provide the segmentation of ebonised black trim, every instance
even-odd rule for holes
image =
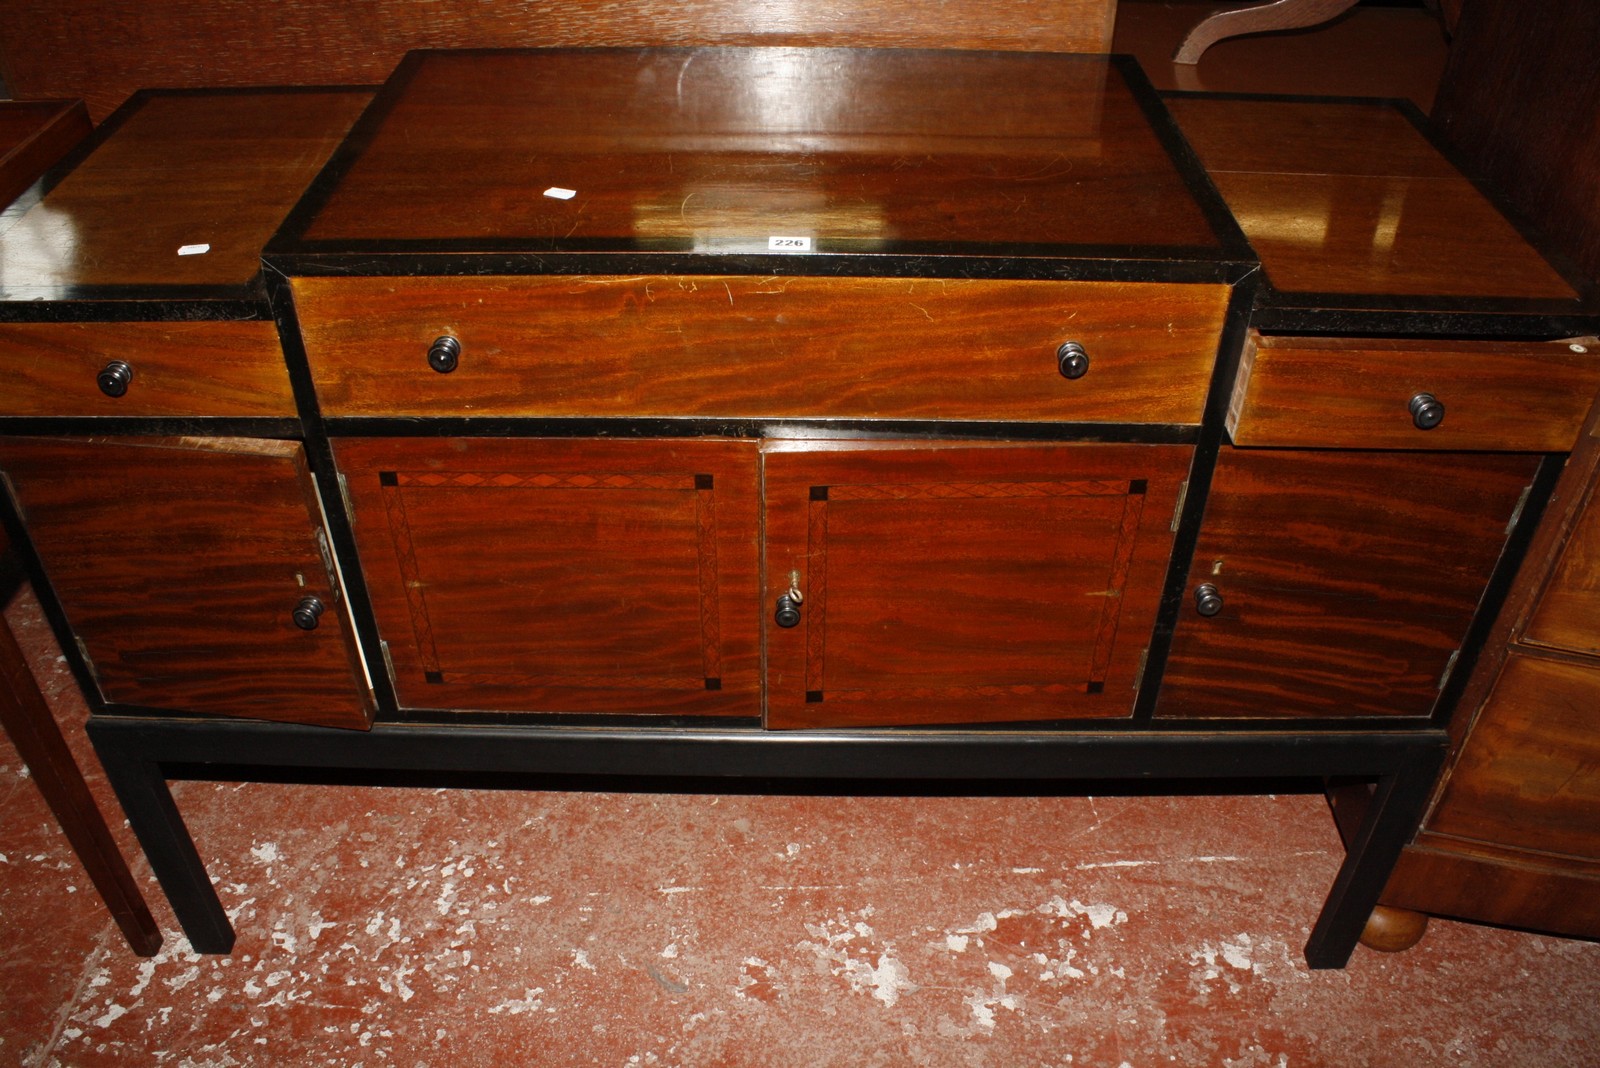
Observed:
[[[1447,726],[1455,714],[1462,694],[1484,649],[1484,645],[1510,593],[1517,574],[1566,464],[1566,454],[1548,454],[1541,462],[1480,600],[1472,621],[1463,637],[1459,652],[1436,702],[1432,722],[1439,727]]]
[[[1258,273],[1235,287],[1230,297],[1189,476],[1173,542],[1168,570],[1133,711],[1134,723],[1152,725],[1179,612],[1186,608],[1188,577],[1218,456],[1226,433],[1226,418],[1245,340],[1250,327],[1256,287],[1262,277]]]
[[[343,591],[353,626],[356,651],[367,666],[376,714],[391,713],[399,706],[393,683],[388,673],[379,630],[356,547],[353,529],[354,517],[348,514],[338,472],[309,366],[288,279],[268,268],[263,275],[271,302],[291,387],[305,430],[305,454],[322,504],[323,518],[335,558],[342,561],[341,572]]]
[[[183,416],[125,417],[115,416],[45,417],[0,417],[0,437],[75,437],[114,435],[136,437],[182,437],[186,436],[237,437],[265,439],[301,439],[301,425],[297,419],[188,417]]]
[[[253,280],[249,285],[236,288],[195,286],[16,287],[0,290],[0,322],[31,323],[122,322],[270,321],[271,309],[259,281]]]
[[[322,424],[330,437],[606,437],[622,439],[701,437],[748,439],[847,439],[852,440],[905,439],[1099,443],[1191,444],[1199,438],[1202,428],[1192,424],[1099,423],[864,419],[724,419],[709,417],[613,417],[597,418],[483,417],[327,417]]]

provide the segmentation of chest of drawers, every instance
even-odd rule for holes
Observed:
[[[1271,335],[1255,252],[1137,68],[1100,57],[800,49],[665,49],[412,54],[377,96],[272,238],[247,327],[276,327],[284,352],[272,369],[217,340],[213,403],[264,408],[165,409],[160,359],[132,359],[122,396],[153,407],[100,424],[96,384],[78,410],[12,414],[0,456],[15,497],[13,521],[55,592],[54,613],[99,704],[90,734],[195,947],[225,951],[233,933],[164,787],[167,768],[192,764],[851,780],[1173,778],[1361,777],[1377,790],[1306,951],[1316,967],[1346,960],[1448,743],[1438,681],[1521,538],[1517,501],[1538,495],[1560,419],[1535,410],[1471,463],[1346,425],[1312,430],[1269,390],[1358,409],[1388,388],[1319,380],[1316,339]],[[57,478],[105,458],[123,463],[132,495]],[[1453,486],[1449,502],[1391,492],[1419,471]],[[1524,335],[1565,325],[1519,295]],[[166,594],[199,583],[224,598],[198,609]],[[1403,594],[1443,545],[1460,561]],[[92,379],[106,343],[79,340]]]

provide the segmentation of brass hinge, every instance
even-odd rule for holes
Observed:
[[[1186,479],[1180,485],[1170,527],[1170,532],[1176,532],[1179,528],[1181,517],[1183,513],[1190,481]]]

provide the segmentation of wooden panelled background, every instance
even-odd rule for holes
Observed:
[[[135,89],[147,87],[270,84],[353,84],[381,82],[408,49],[436,47],[518,47],[572,45],[819,44],[894,47],[939,47],[1103,53],[1109,45],[1117,0],[566,0],[560,4],[529,0],[289,0],[269,4],[227,0],[0,0],[0,72],[17,98],[82,97],[98,122]]]

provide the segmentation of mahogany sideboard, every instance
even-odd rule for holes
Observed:
[[[1445,755],[1459,662],[1472,659],[1583,415],[1566,385],[1600,386],[1600,367],[1555,340],[1594,327],[1594,303],[1508,227],[1466,235],[1500,242],[1498,272],[1372,298],[1368,276],[1308,265],[1309,287],[1276,267],[1245,206],[1229,207],[1132,61],[1067,55],[772,48],[413,52],[368,106],[359,92],[143,94],[120,113],[89,153],[51,177],[1,241],[0,357],[15,381],[0,440],[12,532],[25,547],[95,711],[89,730],[142,844],[196,950],[226,952],[233,932],[165,786],[168,775],[303,768],[894,781],[1034,781],[1042,791],[1089,779],[1361,778],[1375,790],[1306,949],[1313,967],[1346,962]],[[290,204],[352,118],[355,123],[291,211]],[[113,200],[146,210],[97,216]]]

